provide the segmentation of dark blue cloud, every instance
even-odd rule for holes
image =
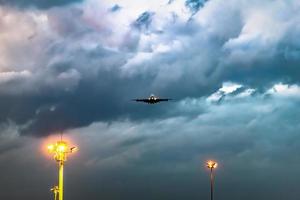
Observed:
[[[143,12],[136,20],[136,21],[132,24],[139,29],[146,29],[146,31],[151,24],[153,17],[155,14],[154,12],[146,11],[147,12]]]
[[[110,9],[111,12],[116,12],[120,10],[121,9],[123,8],[117,4],[112,7]]]
[[[193,15],[197,13],[198,12],[200,8],[204,6],[205,2],[209,1],[207,0],[186,0],[185,4],[187,8],[188,7],[189,8]]]
[[[77,138],[80,151],[77,155],[70,156],[66,164],[66,195],[76,200],[88,195],[92,198],[104,198],[119,199],[120,194],[124,200],[138,196],[144,199],[181,199],[187,196],[191,198],[209,198],[209,172],[205,166],[205,161],[210,158],[214,158],[219,162],[219,166],[216,170],[216,196],[221,196],[227,199],[232,198],[249,200],[254,199],[263,199],[267,196],[271,196],[275,200],[280,200],[282,193],[292,199],[298,197],[297,186],[297,169],[299,161],[295,153],[299,147],[299,109],[294,106],[299,104],[299,100],[291,100],[287,102],[282,99],[268,99],[252,97],[243,101],[225,101],[220,105],[213,105],[205,104],[209,111],[204,114],[200,112],[198,118],[188,119],[184,117],[133,123],[129,121],[107,123],[96,123],[86,128],[72,130],[73,137]],[[36,196],[46,197],[51,195],[47,188],[56,182],[56,164],[52,161],[37,155],[36,148],[25,144],[24,148],[15,150],[9,167],[4,165],[5,172],[1,172],[3,178],[0,183],[6,183],[8,190],[3,191],[0,195],[17,199],[17,196],[9,194],[9,191],[14,190],[13,186],[20,185],[20,180],[9,176],[14,173],[28,181],[29,188],[39,188],[35,190],[20,190],[20,194],[36,199]],[[288,163],[291,170],[295,170],[294,177],[285,176],[286,163]],[[31,177],[27,174],[33,171],[41,176]],[[7,157],[1,155],[0,162],[10,161]],[[22,155],[22,151],[27,152],[27,156]],[[11,181],[4,182],[8,176]],[[82,188],[79,190],[72,190],[72,188]],[[19,169],[20,165],[24,170],[12,170]],[[197,100],[204,104],[205,100]],[[149,196],[149,187],[152,191]],[[33,140],[34,147],[37,142]],[[100,191],[98,185],[102,185]],[[236,187],[229,187],[236,184]]]

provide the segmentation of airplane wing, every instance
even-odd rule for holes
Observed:
[[[173,99],[171,99],[156,99],[156,101],[169,101]]]
[[[133,101],[142,102],[150,103],[148,102],[150,102],[149,99],[133,99]]]

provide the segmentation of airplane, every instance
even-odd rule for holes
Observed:
[[[162,99],[164,98],[159,98],[152,94],[151,94],[149,98],[141,99],[133,99],[133,101],[141,102],[150,104],[154,104],[158,103],[162,101],[169,101],[173,99],[166,98]]]

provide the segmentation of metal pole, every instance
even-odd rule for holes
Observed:
[[[64,163],[63,162],[65,161],[61,160],[63,161],[59,161],[59,200],[63,200],[63,167]]]
[[[210,197],[211,195],[211,200],[213,200],[213,188],[214,190],[213,185],[214,180],[213,173],[213,168],[211,168],[210,176],[211,188],[211,193]]]

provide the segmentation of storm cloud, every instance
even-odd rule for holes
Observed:
[[[11,168],[5,166],[3,171],[7,171],[0,185],[4,185],[5,180],[11,179],[0,198],[17,199],[24,197],[31,199],[46,199],[52,195],[46,192],[55,180],[49,173],[56,173],[54,163],[50,163],[36,148],[50,136],[64,131],[66,137],[73,137],[80,147],[79,154],[70,159],[69,177],[66,181],[68,198],[79,199],[87,196],[91,199],[105,198],[110,199],[203,199],[208,198],[208,177],[202,162],[213,157],[221,163],[217,173],[217,197],[227,199],[275,199],[294,199],[300,196],[296,188],[299,160],[295,154],[299,148],[299,130],[300,72],[299,68],[300,4],[297,0],[285,1],[209,0],[181,0],[151,1],[137,0],[123,1],[119,0],[51,1],[0,1],[0,163],[12,163]],[[163,98],[172,98],[174,101],[153,105],[137,103],[131,99],[148,97],[152,93]],[[293,177],[286,177],[286,162],[295,173]],[[25,184],[20,179],[25,180],[28,187],[11,195],[11,191]],[[44,176],[30,177],[35,172]]]
[[[250,3],[244,1],[237,3],[233,0],[225,3],[220,1],[196,2],[188,2],[175,1],[169,4],[163,2],[144,5],[140,2],[125,3],[119,2],[121,9],[117,12],[110,11],[116,2],[101,2],[92,0],[66,7],[43,10],[30,10],[20,11],[14,8],[2,7],[1,14],[10,18],[2,18],[2,30],[6,33],[2,37],[2,75],[1,94],[3,101],[2,121],[9,119],[25,127],[21,129],[22,134],[43,135],[71,128],[85,126],[97,121],[110,121],[122,118],[139,119],[155,117],[166,117],[172,115],[168,110],[174,110],[175,104],[149,109],[145,107],[133,105],[130,99],[147,96],[151,93],[180,100],[190,97],[197,98],[210,95],[220,88],[222,83],[230,81],[242,84],[263,93],[277,83],[297,84],[299,75],[296,36],[299,32],[297,20],[299,15],[294,8],[300,5],[294,2],[284,4],[269,1],[262,4],[257,1]],[[200,12],[194,13],[187,5],[195,5]],[[13,34],[21,28],[24,34]],[[161,116],[160,108],[165,109]]]

